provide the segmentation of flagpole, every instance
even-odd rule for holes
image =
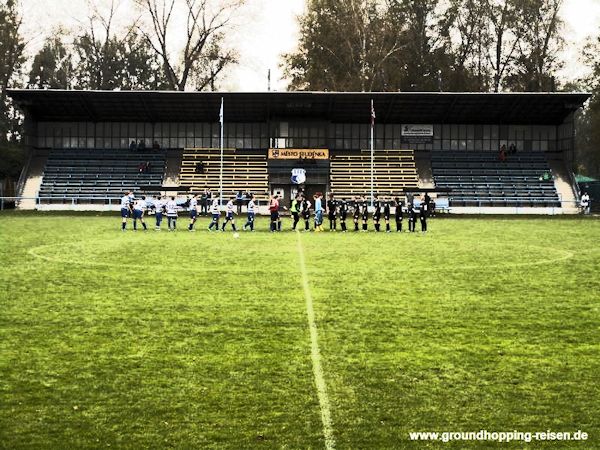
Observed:
[[[219,198],[219,205],[222,206],[223,196],[223,165],[224,155],[223,134],[224,124],[223,97],[221,98],[220,119],[220,173],[219,180],[220,184],[219,193],[220,197]]]
[[[374,125],[374,121],[375,117],[374,112],[374,107],[373,100],[371,100],[371,131],[370,138],[371,174],[370,194],[371,198],[371,206],[374,207]]]

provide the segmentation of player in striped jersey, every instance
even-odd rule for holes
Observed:
[[[381,208],[381,204],[380,202],[377,194],[375,194],[374,197],[373,203],[374,209],[372,219],[373,217],[374,227],[376,232],[380,232],[380,226]]]
[[[391,232],[390,222],[391,214],[391,199],[386,197],[384,200],[383,205],[383,215],[385,222],[386,228],[386,232],[389,233]]]
[[[213,227],[216,227],[216,231],[219,231],[220,208],[219,203],[219,199],[216,197],[212,199],[212,203],[210,208],[210,212],[212,216],[212,220],[208,228],[209,232],[210,230],[211,232]]]
[[[338,202],[339,206],[340,223],[342,232],[346,232],[347,231],[346,222],[348,210],[348,205],[346,200],[342,198],[342,200]]]
[[[162,199],[160,195],[156,196],[153,202],[155,211],[155,216],[156,224],[155,229],[156,231],[160,231],[161,222],[162,222],[165,203]]]
[[[364,198],[362,198],[361,212],[362,224],[362,231],[367,233],[368,229],[368,201]]]
[[[176,224],[178,216],[177,209],[178,208],[174,196],[172,196],[167,202],[165,206],[168,223],[169,231],[176,231]]]
[[[362,201],[361,197],[357,196],[354,197],[353,208],[353,213],[354,231],[357,232],[359,231],[359,222],[361,210],[360,211],[360,206],[362,202]]]
[[[140,220],[144,229],[147,230],[147,226],[144,220],[144,216],[147,205],[145,198],[145,196],[142,196],[141,199],[136,200],[133,207],[133,225],[134,231],[137,230],[137,220]]]
[[[226,228],[227,223],[231,222],[232,228],[234,232],[237,231],[236,228],[234,217],[235,211],[235,206],[234,202],[236,198],[237,197],[231,196],[226,206],[226,214],[225,221],[223,222],[221,231],[225,231],[225,226]]]
[[[131,211],[130,197],[129,196],[130,192],[126,192],[124,196],[121,199],[120,206],[121,210],[122,226],[122,230],[125,231],[126,229],[127,218],[128,218]]]
[[[255,211],[256,207],[255,200],[255,196],[251,193],[250,198],[250,199],[247,205],[247,221],[243,228],[245,231],[249,226],[250,230],[250,231],[254,231],[254,227]]]
[[[189,223],[188,229],[190,232],[195,231],[194,229],[194,225],[196,221],[198,212],[198,196],[197,194],[193,194],[189,201],[190,225]]]

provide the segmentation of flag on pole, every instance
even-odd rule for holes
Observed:
[[[224,118],[223,105],[223,97],[221,100],[221,105],[219,115],[219,121],[222,126],[224,122],[223,120]]]
[[[371,127],[373,128],[375,124],[375,120],[376,116],[374,107],[373,100],[371,100]]]

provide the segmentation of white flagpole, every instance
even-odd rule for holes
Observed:
[[[373,208],[374,204],[374,128],[375,112],[374,107],[373,100],[371,100],[371,132],[370,136],[371,166],[371,183],[370,187],[371,205]]]
[[[219,179],[220,181],[219,196],[220,194],[219,201],[219,205],[222,206],[223,194],[223,169],[224,149],[223,140],[224,118],[224,102],[222,96],[221,100],[221,104],[219,117],[220,123],[220,175]]]

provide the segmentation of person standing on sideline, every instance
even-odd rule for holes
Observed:
[[[140,220],[144,230],[147,231],[147,226],[144,220],[144,215],[147,205],[145,198],[147,197],[143,196],[141,198],[135,201],[133,209],[133,227],[134,231],[137,230],[137,220]]]
[[[409,202],[407,206],[408,222],[409,232],[413,232],[415,231],[416,221],[416,212],[415,210],[412,202]]]
[[[277,231],[279,223],[281,223],[279,219],[279,206],[278,195],[273,195],[270,200],[269,204],[270,220],[270,231],[273,232]]]
[[[254,231],[254,224],[256,204],[255,203],[255,198],[253,194],[250,194],[249,201],[247,205],[247,221],[243,228],[245,231],[249,226],[250,230],[250,231]]]
[[[315,205],[315,232],[322,232],[323,230],[322,226],[323,218],[322,197],[323,197],[322,193],[318,192],[314,195]]]
[[[290,211],[293,217],[293,223],[292,230],[296,231],[295,230],[300,218],[300,213],[301,199],[299,195],[296,195],[291,204]]]
[[[242,207],[244,202],[244,194],[242,190],[239,190],[236,195],[235,200],[237,207],[237,214],[240,215],[241,215],[242,211]]]
[[[221,231],[225,231],[225,230],[227,223],[231,222],[232,228],[234,232],[237,231],[236,228],[234,217],[235,211],[235,207],[234,203],[235,197],[231,197],[226,205],[226,214],[225,221],[223,222]]]
[[[380,226],[381,208],[381,204],[378,198],[378,194],[375,194],[373,204],[374,206],[373,219],[375,231],[378,232],[380,231]]]
[[[337,202],[334,198],[334,194],[330,193],[329,198],[326,203],[326,208],[328,216],[330,231],[337,231]]]
[[[174,196],[172,196],[167,202],[165,206],[168,224],[169,231],[176,231],[176,224],[178,216],[177,209],[178,208]]]
[[[303,196],[301,201],[302,207],[302,216],[304,221],[305,227],[304,232],[310,231],[310,211],[311,203],[306,196]]]
[[[590,198],[587,192],[587,190],[581,197],[580,203],[582,208],[583,214],[587,215],[590,214],[591,207],[590,202]]]
[[[160,228],[163,217],[164,203],[159,194],[157,197],[156,195],[154,202],[153,201],[155,212],[155,218],[156,224],[155,228],[156,232],[161,230]]]
[[[403,210],[403,205],[399,197],[395,197],[395,213],[396,231],[398,232],[402,232]]]
[[[200,214],[204,216],[206,216],[208,211],[208,206],[207,191],[205,187],[205,190],[201,193],[200,202],[200,208],[201,206]]]
[[[421,226],[421,230],[423,233],[427,232],[427,224],[428,206],[427,201],[426,203],[424,196],[421,200],[421,202],[419,215]]]
[[[212,216],[212,220],[208,228],[209,232],[210,230],[211,232],[213,227],[217,227],[214,230],[219,231],[220,208],[219,204],[219,200],[218,198],[214,198],[211,203],[210,212]]]
[[[342,199],[339,203],[340,224],[342,232],[346,232],[347,231],[346,222],[348,210],[348,205],[345,199]]]
[[[391,211],[391,202],[389,198],[385,198],[384,200],[383,207],[383,213],[384,219],[386,226],[386,233],[390,233],[391,231],[390,225]]]
[[[353,213],[354,231],[356,232],[360,231],[359,230],[360,208],[361,200],[359,196],[355,196],[353,200],[354,200],[353,205]]]
[[[129,217],[131,210],[130,196],[130,192],[129,191],[125,193],[125,194],[121,199],[120,207],[121,209],[122,227],[122,231],[126,231],[127,218]]]
[[[189,223],[188,230],[191,232],[195,231],[194,229],[194,225],[197,219],[198,209],[198,196],[197,194],[193,194],[189,201],[190,225]]]
[[[362,231],[367,233],[368,229],[368,202],[366,198],[362,198],[361,213],[362,217]]]

